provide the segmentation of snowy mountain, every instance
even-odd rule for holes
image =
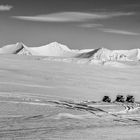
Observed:
[[[26,55],[44,56],[48,56],[61,57],[71,57],[76,56],[74,55],[78,53],[78,52],[74,50],[69,49],[68,47],[59,43],[55,42],[51,43],[50,44],[38,47],[28,47],[26,46],[22,43],[18,43],[10,45],[7,45],[1,48],[0,49],[0,54],[11,54]]]
[[[30,48],[29,48],[22,43],[17,43],[15,44],[7,45],[1,48],[0,49],[0,54],[13,54],[28,55],[32,55],[31,50],[30,52]]]
[[[39,47],[33,47],[29,49],[33,52],[34,52],[33,55],[44,56],[51,56],[62,57],[66,57],[73,56],[75,53],[72,51],[66,46],[56,42],[52,42],[54,43],[51,43],[47,45]]]
[[[84,53],[81,54],[76,57],[81,58],[87,58],[99,60],[104,61],[136,61],[140,60],[140,49],[124,50],[111,50],[104,48],[99,48],[101,49],[96,49],[92,51]]]
[[[7,45],[1,48],[0,49],[0,54],[11,54],[26,55],[45,56],[59,57],[64,58],[62,57],[71,58],[75,58],[79,60],[81,62],[88,62],[92,63],[100,61],[98,62],[100,62],[117,61],[136,61],[140,60],[140,49],[124,50],[111,50],[104,48],[92,49],[74,50],[73,50],[62,44],[55,42],[46,45],[38,47],[28,47],[23,44],[24,43],[18,43],[10,45]]]
[[[22,50],[23,47],[21,43],[16,43],[18,44],[14,44],[3,46],[5,47],[0,48],[0,54],[16,54],[21,50]]]

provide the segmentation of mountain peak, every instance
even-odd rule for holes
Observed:
[[[55,42],[51,42],[50,45],[63,45],[61,43],[54,41]]]
[[[51,49],[54,49],[66,51],[70,51],[70,50],[67,46],[57,42],[53,42],[45,46],[41,46],[43,47],[47,47]]]

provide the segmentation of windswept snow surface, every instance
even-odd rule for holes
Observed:
[[[58,61],[43,60],[42,57],[32,56],[5,55],[0,55],[0,88],[1,92],[26,92],[30,92],[38,94],[45,93],[47,92],[47,95],[51,95],[58,96],[59,94],[63,97],[71,97],[72,95],[76,98],[76,97],[84,99],[90,97],[90,99],[99,100],[104,94],[108,94],[113,97],[119,93],[124,93],[125,95],[133,93],[136,97],[136,99],[140,100],[140,93],[139,95],[140,87],[139,85],[140,81],[140,65],[135,65],[132,67],[128,67],[124,69],[120,69],[112,67],[103,67],[99,65],[86,65],[74,63],[69,63]]]
[[[8,54],[4,55],[0,55],[0,140],[12,140],[10,139],[18,140],[46,140],[50,139],[57,140],[59,139],[64,140],[94,140],[92,139],[101,140],[119,140],[117,139],[126,140],[131,139],[138,140],[140,136],[140,106],[139,102],[133,104],[129,103],[104,103],[100,102],[104,95],[107,95],[111,97],[112,101],[115,99],[116,95],[121,94],[125,96],[128,94],[132,94],[136,99],[136,101],[140,101],[140,93],[139,95],[140,87],[139,85],[140,81],[140,65],[136,65],[123,69],[117,69],[113,67],[103,67],[99,65],[90,65],[77,64],[77,58],[75,58],[76,63],[67,63],[62,61],[50,61],[39,56],[11,55]],[[108,61],[105,65],[108,63],[117,63]],[[80,63],[83,59],[79,59]]]

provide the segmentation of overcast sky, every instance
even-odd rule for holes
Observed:
[[[73,49],[92,48],[96,48],[103,47],[111,49],[125,49],[140,48],[140,0],[0,0],[0,46],[18,42],[22,42],[28,46],[35,47],[47,44],[56,41],[66,45]]]

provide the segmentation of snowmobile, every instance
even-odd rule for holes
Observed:
[[[116,98],[116,100],[114,101],[119,102],[125,102],[125,100],[123,96],[124,95],[117,95]]]
[[[111,100],[109,96],[104,96],[102,100],[104,102],[111,102]]]
[[[135,102],[134,96],[132,95],[127,95],[126,100],[126,102],[133,103]]]

